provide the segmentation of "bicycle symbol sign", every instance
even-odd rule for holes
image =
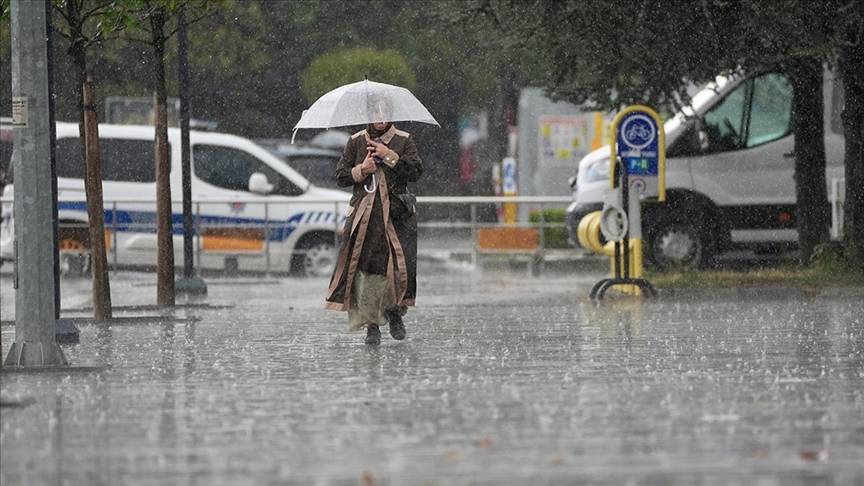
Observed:
[[[621,129],[622,139],[626,144],[633,149],[644,149],[653,143],[656,137],[656,132],[653,121],[647,116],[640,114],[636,114],[627,118],[622,125]]]
[[[642,105],[634,105],[624,109],[616,115],[612,125],[611,155],[612,159],[620,159],[624,169],[630,178],[630,185],[643,197],[657,197],[661,200],[665,199],[665,139],[661,120],[655,111]],[[615,184],[611,178],[610,183]]]

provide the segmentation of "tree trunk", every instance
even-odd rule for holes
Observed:
[[[107,268],[106,245],[106,236],[104,226],[104,215],[98,123],[94,87],[91,79],[87,79],[83,87],[83,100],[84,122],[86,135],[84,142],[86,156],[85,160],[86,174],[87,207],[89,224],[94,318],[97,322],[103,322],[112,318],[112,309]]]
[[[96,103],[95,92],[91,81],[87,79],[86,42],[83,32],[83,19],[80,4],[76,1],[70,0],[65,4],[71,40],[68,51],[75,67],[77,80],[75,91],[78,100],[79,116],[79,136],[86,175],[84,179],[90,232],[90,259],[91,263],[94,318],[98,323],[112,318],[112,310],[104,232],[104,207],[102,190],[101,163],[98,141],[98,117],[95,107]],[[88,102],[85,85],[91,82]],[[88,130],[87,124],[91,125]]]
[[[795,163],[795,181],[797,204],[797,216],[801,264],[809,264],[816,246],[829,241],[830,208],[828,201],[825,174],[826,164],[824,137],[823,69],[820,60],[807,58],[794,61],[792,66],[793,104],[793,123]]]
[[[155,148],[157,215],[157,305],[172,308],[175,304],[173,233],[170,179],[170,167],[168,150],[166,85],[164,59],[165,38],[164,29],[166,15],[163,9],[156,9],[150,17],[155,74],[155,91],[154,95],[155,113]]]
[[[850,41],[840,49],[839,69],[844,88],[845,102],[842,114],[843,129],[845,137],[845,179],[844,230],[843,242],[845,255],[848,262],[864,271],[864,189],[864,116],[864,42],[859,36],[857,43],[853,43],[850,35]]]

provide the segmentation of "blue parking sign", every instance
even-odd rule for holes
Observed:
[[[616,116],[612,128],[612,157],[617,156],[621,158],[630,180],[630,185],[637,189],[640,195],[646,197],[659,197],[662,202],[665,198],[665,138],[662,125],[656,112],[648,107],[634,105],[625,109]]]

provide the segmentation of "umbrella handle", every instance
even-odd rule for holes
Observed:
[[[364,183],[364,189],[365,189],[367,193],[373,193],[376,191],[377,187],[376,177],[374,173],[370,175],[372,179],[371,184],[371,189],[366,185]]]

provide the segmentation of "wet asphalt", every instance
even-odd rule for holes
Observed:
[[[168,314],[145,307],[156,301],[153,275],[117,273],[112,281],[114,305],[143,307],[114,311],[124,319],[108,327],[81,324],[80,344],[63,347],[73,366],[97,366],[100,370],[2,374],[2,399],[16,405],[0,408],[1,485],[281,485],[285,484],[436,485],[462,484],[805,485],[864,485],[864,289],[824,290],[754,289],[665,292],[656,302],[617,297],[594,306],[585,296],[601,273],[558,272],[535,278],[522,273],[422,264],[417,307],[406,316],[408,339],[397,343],[385,333],[379,348],[365,346],[362,333],[348,333],[345,315],[321,309],[326,279],[262,278],[210,278],[208,298]],[[63,315],[84,317],[89,303],[87,279],[63,281]],[[9,275],[0,276],[0,313],[4,321],[14,318],[14,300]],[[4,358],[14,337],[14,327],[2,326]]]

